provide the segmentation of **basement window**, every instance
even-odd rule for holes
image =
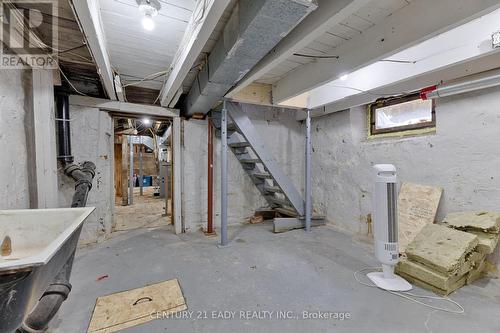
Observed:
[[[427,128],[434,128],[436,120],[435,115],[434,100],[422,100],[418,93],[401,97],[382,99],[368,106],[370,121],[370,135],[375,135],[391,133],[397,133]]]

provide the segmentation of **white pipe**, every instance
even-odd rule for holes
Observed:
[[[481,73],[470,78],[464,81],[446,84],[442,84],[437,86],[421,89],[421,95],[422,99],[432,99],[454,95],[488,88],[498,86],[500,85],[500,69],[490,71]]]

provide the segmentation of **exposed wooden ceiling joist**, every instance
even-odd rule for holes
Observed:
[[[274,104],[278,104],[340,76],[392,55],[399,51],[473,19],[496,8],[500,5],[496,0],[469,1],[445,0],[436,1],[430,0],[411,1],[410,4],[388,17],[384,21],[356,37],[331,50],[340,58],[336,59],[319,59],[315,61],[301,66],[277,82],[273,87]]]

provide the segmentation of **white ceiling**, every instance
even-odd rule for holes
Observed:
[[[301,54],[322,56],[331,55],[335,55],[335,48],[368,30],[389,16],[408,5],[412,1],[408,0],[373,0],[342,22],[332,27],[322,35],[299,52]],[[316,59],[294,56],[290,56],[288,59],[277,66],[261,77],[257,82],[261,83],[274,84],[284,77],[289,73],[304,64],[314,61]]]
[[[106,43],[111,65],[120,75],[123,85],[135,82],[152,74],[168,70],[175,54],[179,46],[197,0],[160,0],[161,8],[158,15],[154,19],[156,28],[152,31],[145,31],[142,26],[142,16],[138,9],[137,0],[100,0],[101,17]],[[162,86],[164,75],[153,80],[148,80],[137,84],[137,86],[159,90]]]
[[[383,87],[442,68],[499,52],[500,50],[492,48],[491,34],[498,29],[498,22],[500,22],[500,8],[490,13],[438,35],[397,53],[390,57],[374,63],[350,73],[346,79],[335,79],[323,85],[282,103],[282,104],[298,107],[306,107],[317,108],[340,100],[346,97],[367,92],[372,94],[374,100],[378,96],[399,95],[407,92],[383,89]]]

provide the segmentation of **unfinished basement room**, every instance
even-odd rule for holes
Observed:
[[[195,332],[500,333],[500,0],[0,0],[0,214],[0,333],[30,333]]]

